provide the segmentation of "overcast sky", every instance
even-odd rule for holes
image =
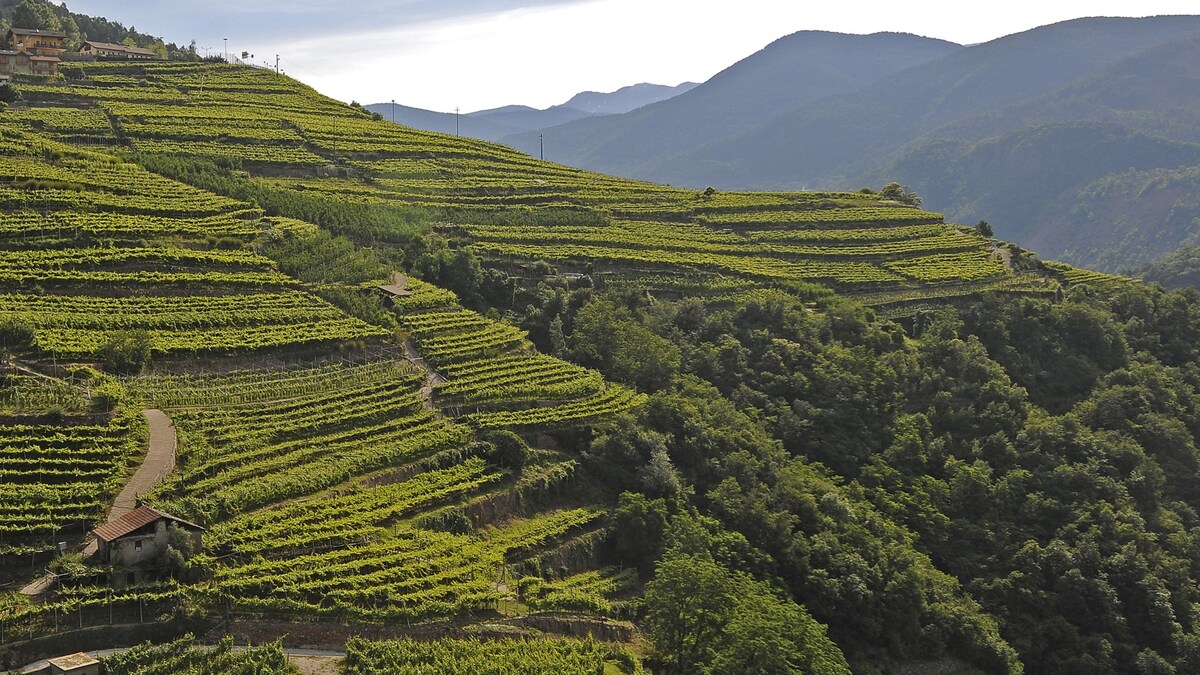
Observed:
[[[66,0],[73,11],[104,16],[184,46],[192,40],[211,54],[251,52],[255,62],[273,64],[278,53],[282,70],[333,98],[364,103],[395,102],[433,110],[466,112],[509,104],[525,104],[541,108],[560,103],[583,90],[608,91],[639,82],[666,84],[704,80],[778,38],[797,31],[814,29],[863,34],[881,31],[907,32],[970,45],[1049,23],[1084,16],[1138,16],[1198,13],[1197,0],[1013,0],[987,3],[880,0],[724,0],[276,0]]]

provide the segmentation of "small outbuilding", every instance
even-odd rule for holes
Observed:
[[[101,675],[101,665],[99,660],[83,652],[48,659],[21,671],[23,675]]]
[[[152,570],[159,556],[165,552],[170,542],[172,531],[182,531],[193,540],[196,550],[200,550],[203,527],[143,505],[94,529],[93,533],[98,541],[97,554],[102,562],[110,563],[127,570],[127,581],[131,583],[138,581],[142,572]]]
[[[405,275],[399,272],[393,272],[390,284],[381,285],[377,287],[391,295],[398,297],[408,297],[414,294],[412,291],[407,289],[408,279]]]
[[[0,73],[7,75],[18,74],[32,74],[29,58],[29,54],[13,50],[0,50]]]

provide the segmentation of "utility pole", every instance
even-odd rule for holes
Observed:
[[[393,98],[391,101],[391,114],[392,122],[394,125],[395,121],[395,101]]]
[[[455,112],[456,128],[456,137],[460,135],[459,130],[459,107],[456,106]]]
[[[279,66],[279,61],[280,59],[279,54],[276,54],[275,65],[275,70],[278,75],[280,71]]]
[[[224,58],[227,63],[228,61],[228,47],[227,45],[228,39],[226,36],[224,39],[223,37],[224,45]]]
[[[539,131],[539,150],[540,160],[544,161],[544,144],[543,133]]]

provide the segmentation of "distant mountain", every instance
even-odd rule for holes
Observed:
[[[559,125],[576,120],[593,116],[624,113],[645,105],[664,100],[695,87],[695,83],[684,83],[674,87],[654,84],[642,83],[622,88],[614,92],[584,92],[577,94],[566,103],[545,109],[538,109],[521,105],[514,105],[462,114],[437,112],[390,103],[367,104],[366,109],[403,125],[426,130],[494,141],[506,136]]]
[[[1054,92],[939,128],[910,146],[899,158],[874,174],[874,181],[897,177],[925,196],[928,204],[965,223],[987,218],[998,233],[1050,256],[1114,271],[1136,267],[1194,239],[1200,230],[1200,161],[1195,154],[1200,138],[1200,33],[1144,51],[1110,65]],[[1010,159],[1006,163],[991,159],[998,150]],[[985,139],[973,143],[956,139]]]
[[[483,120],[505,127],[519,130],[511,133],[519,133],[547,126],[554,126],[582,118],[589,117],[595,114],[563,105],[555,106],[542,110],[526,106],[513,105],[499,108],[475,112],[469,115],[473,118]],[[501,137],[485,139],[496,140]]]
[[[763,124],[744,126],[744,130],[656,161],[637,177],[695,186],[755,187],[849,186],[853,180],[885,164],[891,154],[940,127],[963,118],[993,113],[1007,105],[1055,91],[1132,55],[1200,32],[1200,17],[1159,17],[1148,19],[1082,19],[1046,26],[984,43],[887,76],[844,96],[826,96],[780,114]]]
[[[494,140],[509,134],[520,132],[523,127],[509,126],[486,119],[479,119],[466,115],[457,115],[453,113],[442,113],[390,103],[380,103],[364,106],[368,111],[382,115],[384,119],[406,126],[425,130],[453,135],[457,133],[463,136],[488,140]]]
[[[1188,199],[1173,211],[1164,201],[1192,179],[1186,169],[1199,163],[1194,144],[1200,143],[1200,16],[1093,18],[1062,22],[965,48],[912,36],[800,33],[784,38],[683,95],[623,115],[584,119],[543,130],[547,158],[567,164],[650,181],[699,188],[855,188],[898,180],[925,196],[925,205],[965,224],[987,218],[999,236],[1027,245],[1044,256],[1111,270],[1140,265],[1183,243],[1197,227]],[[501,140],[527,152],[536,148],[536,134],[524,133]],[[1106,203],[1107,209],[1092,209],[1087,200]],[[1159,178],[1174,187],[1159,189]]]
[[[621,115],[584,119],[541,131],[545,134],[547,157],[563,163],[668,183],[680,182],[665,165],[680,154],[760,124],[783,112],[834,94],[851,92],[906,68],[951,54],[963,48],[957,44],[905,34],[849,35],[817,31],[805,31],[786,36],[681,95]],[[502,139],[506,143],[527,152],[536,151],[539,143],[536,132]]]
[[[698,83],[686,82],[674,87],[647,83],[641,83],[621,88],[614,92],[605,93],[590,91],[581,92],[570,99],[562,106],[596,114],[622,114],[650,104],[665,100],[686,92],[696,87]]]

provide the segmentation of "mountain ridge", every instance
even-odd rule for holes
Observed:
[[[626,86],[612,92],[580,92],[564,103],[543,109],[519,104],[514,104],[466,113],[444,113],[392,103],[375,103],[364,106],[368,111],[382,115],[387,120],[425,130],[451,134],[459,134],[483,140],[497,141],[503,137],[590,117],[625,113],[643,106],[666,99],[694,88],[695,83],[686,82],[675,86],[642,83]]]

